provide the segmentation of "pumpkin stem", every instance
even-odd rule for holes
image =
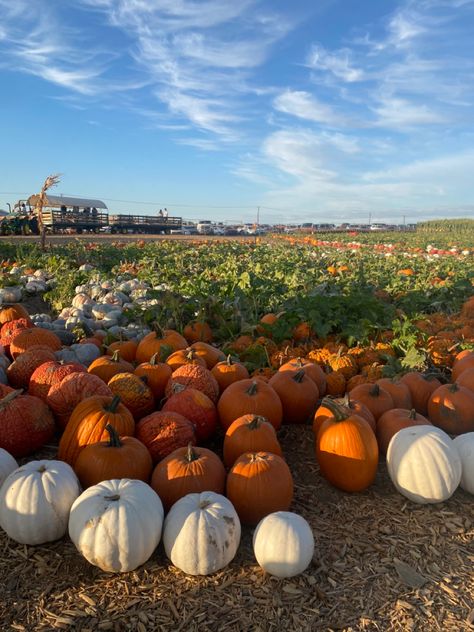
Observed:
[[[258,429],[261,425],[263,423],[267,422],[267,420],[264,416],[260,415],[254,415],[252,419],[248,424],[248,429],[250,430],[254,430]]]
[[[4,397],[0,400],[0,407],[2,408],[8,404],[12,401],[17,397],[23,393],[23,389],[18,389],[9,393]]]
[[[158,352],[156,352],[156,353],[152,355],[149,361],[149,364],[153,366],[155,366],[158,362]]]
[[[258,386],[258,384],[256,380],[253,380],[251,384],[247,390],[246,391],[246,392],[248,395],[253,396],[257,394]]]
[[[119,395],[114,395],[112,400],[110,404],[104,407],[107,412],[116,413],[119,404],[121,399]]]
[[[123,444],[120,439],[119,435],[116,430],[111,424],[107,423],[106,427],[105,425],[105,430],[108,432],[109,436],[109,442],[107,446],[108,447],[112,447],[117,448],[122,446]]]
[[[305,372],[303,368],[299,368],[301,369],[298,369],[294,376],[292,376],[292,378],[295,382],[300,384],[303,380],[305,376]]]
[[[232,359],[231,354],[228,354],[228,355],[226,360],[227,366],[232,366],[234,363]]]
[[[171,386],[171,390],[173,395],[179,393],[180,393],[186,389],[186,386],[183,384],[179,382],[173,382]]]
[[[417,412],[416,411],[413,407],[410,411],[409,415],[409,419],[415,421],[416,419]]]
[[[379,397],[380,393],[380,387],[379,385],[375,383],[369,392],[370,396],[375,397]]]
[[[194,449],[192,444],[188,442],[186,457],[186,461],[189,463],[199,459],[199,456]]]
[[[159,323],[155,321],[152,325],[152,329],[154,333],[155,333],[157,338],[162,338],[163,336],[163,329]]]
[[[450,393],[455,393],[460,389],[459,385],[455,382],[448,386],[448,391],[449,389]]]
[[[114,494],[116,495],[108,496],[104,496],[104,499],[107,500],[116,501],[120,499],[120,495],[118,494]]]
[[[119,362],[120,360],[120,353],[119,349],[117,349],[113,351],[113,353],[111,357],[111,361],[115,362]]]
[[[350,416],[344,412],[343,407],[338,404],[332,399],[328,397],[324,397],[320,405],[329,409],[333,415],[336,422],[347,420],[346,419]]]

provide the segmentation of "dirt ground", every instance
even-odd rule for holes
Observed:
[[[234,561],[225,569],[209,577],[192,578],[172,566],[160,545],[148,562],[133,572],[111,576],[92,566],[80,556],[67,536],[55,543],[34,547],[16,544],[4,534],[0,534],[0,630],[43,631],[62,629],[83,632],[100,630],[131,631],[267,632],[273,630],[307,632],[341,630],[455,632],[474,629],[474,506],[472,497],[459,489],[448,502],[430,506],[415,505],[396,492],[381,462],[375,484],[363,494],[347,494],[332,488],[319,474],[314,455],[311,428],[301,427],[283,427],[281,434],[282,447],[295,479],[295,496],[291,509],[303,515],[312,527],[316,544],[313,562],[306,572],[295,578],[280,580],[265,574],[256,563],[252,550],[252,528],[243,528],[241,545]],[[52,446],[43,451],[42,456],[54,459],[56,449]]]

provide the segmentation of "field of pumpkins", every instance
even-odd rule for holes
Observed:
[[[391,235],[315,239],[305,236],[277,237],[254,241],[182,241],[98,243],[77,240],[41,251],[35,244],[1,244],[0,279],[0,516],[1,630],[231,630],[434,630],[469,630],[474,623],[474,239],[471,231],[454,236],[447,232],[408,235],[398,244]]]

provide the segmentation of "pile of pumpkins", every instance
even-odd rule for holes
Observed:
[[[269,379],[249,376],[246,366],[203,340],[206,323],[190,322],[181,333],[157,328],[136,340],[120,340],[104,348],[101,330],[73,345],[79,349],[70,359],[55,331],[34,325],[20,303],[0,310],[0,364],[8,384],[0,384],[0,471],[5,479],[0,489],[0,526],[15,540],[29,544],[51,541],[67,533],[87,560],[107,571],[128,571],[147,561],[162,537],[166,554],[177,567],[190,574],[208,574],[223,568],[236,556],[242,524],[254,526],[254,549],[257,561],[266,571],[284,578],[302,572],[312,560],[315,539],[305,519],[289,511],[293,496],[293,478],[277,437],[281,424],[313,423],[316,456],[322,476],[339,489],[354,493],[368,488],[375,479],[380,454],[386,454],[388,472],[396,488],[414,502],[429,503],[446,501],[459,485],[474,494],[474,352],[465,351],[458,355],[452,368],[453,383],[443,385],[436,379],[411,371],[398,380],[384,380],[356,386],[344,400],[326,397],[327,376],[316,362],[293,360],[285,364]],[[58,460],[29,462],[17,469],[15,458],[28,456],[55,438],[59,438]],[[224,434],[222,459],[208,447],[219,434]],[[81,348],[94,348],[89,357],[81,356]]]

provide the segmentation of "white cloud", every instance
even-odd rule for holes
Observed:
[[[364,73],[360,68],[355,68],[352,64],[350,49],[346,48],[331,52],[327,51],[320,45],[314,44],[311,49],[306,61],[307,66],[314,70],[327,71],[332,74],[337,78],[347,82],[355,82],[364,80]]]
[[[377,117],[375,125],[383,127],[396,128],[409,128],[421,125],[442,124],[448,121],[443,115],[436,112],[428,106],[422,103],[415,103],[406,99],[388,96],[390,97],[380,97],[378,104],[373,106],[372,108]]]
[[[279,111],[300,118],[329,125],[340,125],[343,119],[335,113],[331,107],[321,102],[308,92],[304,91],[293,91],[288,89],[276,97],[273,102],[273,107]]]

